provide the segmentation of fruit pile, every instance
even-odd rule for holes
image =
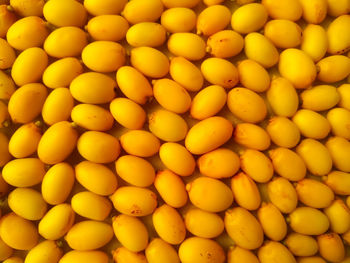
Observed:
[[[350,0],[162,0],[0,0],[0,261],[7,263],[204,263],[303,263],[350,262],[350,42]]]

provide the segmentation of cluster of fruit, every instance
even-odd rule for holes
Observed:
[[[350,0],[232,0],[0,0],[0,185],[1,209],[0,218],[0,261],[7,263],[105,263],[113,261],[119,263],[301,263],[350,262],[350,193]]]

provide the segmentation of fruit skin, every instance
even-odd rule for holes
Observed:
[[[290,81],[285,78],[277,77],[271,81],[270,88],[266,91],[267,100],[272,108],[273,112],[277,115],[283,117],[292,117],[298,109],[299,103],[299,98],[297,93],[294,87]]]
[[[342,137],[348,140],[350,140],[350,132],[348,128],[350,124],[350,111],[346,109],[342,108],[334,108],[330,110],[329,110],[327,114],[327,118],[331,125],[332,131],[332,133],[336,136]]]
[[[229,187],[219,180],[207,177],[202,176],[197,178],[185,186],[188,193],[189,197],[193,205],[197,206],[199,208],[209,212],[220,212],[226,210],[232,204],[233,200],[233,195],[231,190]],[[206,195],[202,195],[205,191]]]
[[[197,165],[199,169],[200,173],[206,176],[219,179],[222,178],[228,178],[233,176],[239,169],[240,165],[240,161],[238,155],[233,151],[229,149],[225,148],[217,148],[217,149],[202,155],[197,159]]]
[[[324,233],[328,230],[329,226],[329,221],[327,217],[324,213],[317,209],[309,207],[297,207],[289,216],[289,222],[291,229],[300,234],[309,235],[319,235]]]
[[[210,58],[205,59],[202,63],[200,67],[202,73],[205,79],[210,83],[214,85],[218,85],[224,87],[222,88],[228,89],[234,87],[238,82],[238,71],[235,65],[229,61],[221,58],[210,57]]]
[[[309,257],[299,257],[297,262],[300,263],[326,263],[326,262],[322,257],[316,256],[313,256]]]
[[[275,261],[278,262],[292,263],[296,263],[296,260],[293,255],[285,246],[278,242],[274,241],[268,241],[266,244],[259,248],[258,253],[258,257],[261,263],[266,263]]]
[[[330,109],[337,105],[340,99],[340,95],[335,87],[330,85],[318,85],[316,86],[315,86],[310,89],[304,90],[300,95],[300,97],[302,101],[302,108],[311,110],[316,111],[322,111]]]
[[[37,262],[48,263],[57,263],[63,255],[62,251],[57,245],[54,241],[46,240],[40,243],[29,251],[25,259],[24,263],[33,263]]]
[[[68,244],[72,249],[85,251],[90,250],[94,250],[102,247],[108,243],[113,237],[113,229],[109,224],[97,221],[89,220],[85,220],[87,221],[82,221],[72,226],[66,235],[65,238]]]
[[[93,72],[88,72],[81,74],[74,79],[71,83],[69,88],[71,93],[74,98],[80,102],[84,103],[95,104],[102,104],[107,103],[112,101],[116,95],[114,90],[116,86],[116,82],[110,77],[101,73]]]
[[[42,78],[44,84],[49,88],[55,88],[53,89],[64,87],[68,87],[73,80],[75,78],[79,75],[83,73],[83,67],[81,63],[77,58],[71,57],[66,57],[68,58],[63,58],[56,61],[52,63],[47,67],[43,73]]]
[[[176,56],[181,56],[187,59],[192,61],[196,61],[201,59],[205,56],[206,52],[206,45],[203,39],[199,36],[197,34],[185,32],[179,33],[173,33],[169,38],[167,42],[167,46],[169,51]]]
[[[161,108],[151,112],[148,116],[148,127],[151,132],[160,139],[167,142],[177,142],[183,140],[186,136],[188,130],[188,126],[186,122],[181,115],[172,112]]]
[[[55,30],[49,34],[44,43],[44,49],[48,55],[56,58],[73,57],[79,56],[84,47],[88,44],[87,40],[87,36],[85,32],[81,28],[70,26],[65,27],[61,27]],[[72,46],[71,43],[76,43]]]
[[[47,210],[47,205],[39,192],[30,188],[15,188],[8,196],[8,203],[10,208],[18,215],[28,220],[40,220],[45,214]]]
[[[40,221],[38,226],[38,230],[41,236],[48,240],[56,240],[64,236],[69,230],[73,226],[75,218],[75,214],[73,210],[70,205],[66,203],[62,203],[51,208]]]
[[[293,21],[296,21],[300,19],[302,15],[303,10],[301,5],[299,1],[287,0],[283,1],[275,0],[262,0],[262,3],[266,9],[270,17],[274,19],[285,19]]]
[[[115,262],[126,263],[130,262],[139,263],[147,263],[147,260],[143,252],[133,252],[124,247],[120,247],[113,251],[112,252],[113,258]]]
[[[225,143],[231,138],[233,130],[233,125],[227,120],[222,117],[214,116],[201,121],[195,124],[188,132],[185,139],[185,145],[188,150],[193,154],[203,154],[216,149]]]
[[[236,208],[226,210],[224,219],[226,231],[235,243],[242,248],[251,250],[258,248],[262,245],[263,241],[263,230],[260,224],[256,218],[247,210],[241,207],[234,207]]]
[[[292,119],[293,121],[298,127],[302,135],[307,138],[318,139],[322,139],[326,137],[329,133],[331,129],[331,127],[329,121],[324,117],[320,114],[314,111],[305,109],[301,109],[296,112]]]
[[[175,143],[163,143],[159,150],[159,155],[161,160],[167,168],[171,170],[177,174],[181,176],[186,176],[190,175],[194,172],[196,164],[195,160],[189,151],[183,146],[179,144]]]
[[[318,246],[317,242],[313,237],[306,235],[299,234],[294,232],[291,232],[287,237],[284,242],[288,249],[296,256],[311,256],[315,255],[318,251]]]
[[[97,2],[93,0],[85,0],[84,2],[84,6],[89,13],[94,16],[104,15],[113,14],[118,14],[122,11],[125,6],[127,2],[127,0],[116,0],[118,1],[113,0],[109,0],[101,2],[102,1]]]
[[[308,24],[303,31],[303,35],[301,45],[301,50],[302,50],[310,56],[315,63],[324,57],[327,51],[328,45],[328,40],[326,30],[321,26],[320,25]]]
[[[8,30],[11,26],[17,19],[17,17],[15,13],[8,10],[6,5],[5,4],[1,4],[0,7],[0,19],[1,23],[0,30],[0,36],[1,38],[5,38]]]
[[[185,238],[186,234],[186,229],[185,224],[182,217],[176,209],[166,204],[164,204],[155,210],[152,215],[152,219],[154,227],[158,235],[165,241],[170,244],[176,245],[177,244],[181,244]]]
[[[86,218],[98,221],[102,221],[106,219],[110,213],[112,208],[112,205],[108,199],[96,194],[89,191],[84,191],[76,194],[72,197],[71,202],[72,209],[78,214]]]
[[[202,34],[205,36],[210,36],[226,28],[229,23],[230,23],[231,19],[231,12],[226,6],[222,5],[212,5],[202,10],[204,11],[200,12],[197,18],[197,33]]]
[[[334,170],[330,172],[327,176],[325,176],[322,178],[325,183],[332,189],[335,194],[342,195],[350,195],[350,180],[349,173]]]
[[[285,220],[282,214],[276,206],[275,206],[271,203],[263,203],[259,209],[258,208],[257,216],[266,236],[268,236],[271,240],[275,241],[279,241],[281,240],[286,236],[287,232],[287,225]]]
[[[12,157],[10,153],[8,147],[9,149],[9,140],[5,134],[4,133],[0,133],[0,151],[1,155],[0,162],[0,167],[3,167],[10,161]]]
[[[328,15],[335,17],[349,13],[350,9],[350,5],[349,1],[345,0],[346,1],[341,1],[327,0],[327,11]]]
[[[105,253],[101,251],[94,250],[90,251],[81,251],[73,250],[64,254],[60,261],[60,263],[83,263],[88,261],[91,263],[108,263],[108,255]]]
[[[11,257],[7,258],[7,259],[2,262],[4,263],[21,263],[25,262],[21,259],[23,258],[17,257]]]
[[[146,103],[149,98],[153,96],[153,91],[151,86],[149,82],[145,76],[140,72],[134,68],[129,66],[123,66],[119,68],[116,74],[116,78],[118,85],[120,89],[126,97],[137,103],[142,105]]]
[[[156,154],[159,150],[160,146],[160,142],[158,138],[150,132],[143,130],[133,130],[125,133],[120,137],[120,142],[123,149],[129,154],[135,155],[141,157],[150,157]]]
[[[166,203],[174,208],[178,208],[182,207],[187,203],[188,197],[184,183],[180,177],[174,173],[169,170],[165,170],[163,171],[159,171],[156,176],[154,183],[154,185],[160,195],[164,201]]]
[[[249,123],[240,123],[236,125],[236,128],[233,136],[235,141],[239,144],[248,148],[253,148],[251,149],[262,151],[267,149],[270,145],[270,138],[268,134],[264,129],[257,125]]]
[[[252,32],[247,35],[244,40],[245,41],[244,46],[244,50],[247,57],[257,62],[265,68],[269,68],[273,66],[277,63],[279,59],[279,55],[278,51],[271,41],[261,34],[256,32]]]
[[[230,263],[238,262],[255,263],[259,263],[259,261],[256,255],[252,252],[250,250],[244,249],[238,246],[233,246],[235,247],[230,247],[227,256],[227,262]]]
[[[168,8],[181,7],[192,8],[196,6],[200,1],[201,0],[161,0],[164,6]]]
[[[320,24],[325,18],[327,14],[327,0],[310,0],[312,1],[306,0],[301,0],[300,3],[302,7],[303,11],[303,16],[304,20],[310,24]]]
[[[345,172],[350,172],[350,164],[348,161],[350,154],[350,142],[342,137],[335,136],[329,138],[326,143],[326,146],[332,158],[334,166],[339,170]]]
[[[39,16],[39,17],[43,16],[43,8],[45,4],[45,0],[31,0],[27,1],[17,0],[10,0],[10,5],[13,9],[15,13],[23,17],[34,16]]]
[[[349,230],[350,228],[350,211],[342,199],[337,199],[332,202],[332,204],[323,210],[329,219],[330,223],[330,227],[332,231],[339,234],[343,234]]]
[[[267,110],[266,105],[263,99],[256,93],[250,89],[237,87],[232,89],[228,94],[227,101],[227,105],[229,109],[233,114],[244,122],[253,123],[257,123],[265,119],[267,114]]]
[[[221,246],[215,241],[208,239],[197,237],[191,237],[182,242],[178,252],[181,262],[186,263],[194,262],[203,263],[208,262],[207,258],[209,257],[213,262],[221,263],[225,262],[225,254]]]
[[[39,237],[38,232],[36,226],[32,222],[21,217],[12,212],[2,217],[0,227],[0,235],[2,240],[9,246],[15,249],[20,250],[29,250],[35,246],[38,242]]]
[[[280,73],[282,77],[284,77],[290,81],[297,89],[303,89],[308,87],[316,78],[316,67],[314,63],[310,57],[303,51],[295,48],[286,49],[281,52],[278,67]]]
[[[93,39],[97,40],[112,41],[119,41],[125,38],[127,32],[129,28],[129,24],[125,18],[119,15],[100,15],[93,17],[89,20],[87,24],[86,29],[89,33]]]
[[[350,37],[349,35],[350,15],[341,15],[333,20],[329,25],[327,29],[328,45],[328,47],[327,52],[333,55],[337,55],[345,53],[350,49]]]
[[[316,65],[317,66],[319,71],[317,76],[318,80],[328,83],[332,83],[343,80],[345,78],[350,74],[350,58],[342,55],[335,55],[333,56],[329,56],[319,61]]]
[[[145,249],[148,245],[148,238],[149,240],[148,232],[145,226],[141,220],[135,217],[130,216],[122,214],[114,218],[112,223],[114,232],[116,237],[123,246],[129,250],[133,252],[139,252]]]
[[[123,46],[116,42],[110,41],[95,41],[87,45],[86,45],[82,51],[81,56],[83,63],[90,69],[97,72],[107,73],[116,71],[122,66],[124,65],[126,60],[125,55],[125,50]]]
[[[169,32],[173,33],[186,32],[190,32],[196,25],[196,20],[197,16],[195,12],[191,9],[184,7],[173,7],[175,8],[170,8],[164,11],[161,16],[161,23],[164,28]]]
[[[196,67],[193,63],[186,59],[182,57],[175,57],[171,59],[170,64],[169,72],[172,78],[173,79],[182,86],[189,91],[198,91],[202,88],[204,80],[203,76],[199,68]]]
[[[72,110],[74,106],[74,100],[68,88],[55,88],[47,97],[44,103],[41,114],[43,119],[46,124],[51,125],[61,121],[67,121],[69,118]]]
[[[272,164],[270,160],[266,155],[259,151],[251,149],[246,149],[240,156],[241,168],[246,174],[256,182],[263,183],[269,182],[273,175],[273,168]]]
[[[111,201],[112,201],[115,208],[120,212],[127,215],[132,216],[137,216],[137,217],[149,215],[153,213],[157,206],[157,197],[155,193],[150,190],[146,188],[137,187],[133,186],[124,186],[117,189],[110,197]]]
[[[115,163],[116,173],[125,181],[132,185],[142,187],[147,187],[152,185],[155,179],[155,170],[150,162],[142,158],[136,156],[130,155],[124,155],[117,159]]]
[[[169,60],[163,53],[156,49],[149,47],[136,47],[131,50],[130,57],[131,65],[136,69],[146,76],[152,78],[162,78],[168,73],[169,69]],[[147,62],[152,61],[152,64]]]
[[[21,159],[15,159],[9,162],[3,167],[2,172],[3,179],[9,184],[16,187],[28,187],[33,186],[41,182],[46,172],[45,170],[44,163],[37,158],[23,158]]]
[[[87,161],[82,161],[75,166],[75,170],[76,180],[84,187],[88,190],[99,195],[105,196],[113,194],[117,188],[118,184],[117,177],[110,169],[103,165]]]
[[[269,151],[269,157],[271,158],[274,170],[278,174],[283,177],[291,181],[298,181],[303,179],[306,175],[306,166],[302,158],[298,154],[291,150],[283,147],[279,147]]]
[[[9,27],[6,35],[7,41],[12,47],[18,50],[24,50],[33,47],[38,47],[42,46],[46,38],[48,37],[49,33],[44,20],[37,16],[29,16],[18,20]]]
[[[271,202],[283,213],[290,213],[295,210],[298,200],[297,194],[292,184],[286,179],[282,177],[277,177],[268,183],[267,189],[268,191],[268,195]]]
[[[166,242],[164,241],[160,238],[154,238],[149,244],[146,249],[145,252],[146,257],[148,262],[151,263],[160,263],[164,262],[173,263],[180,263],[180,260],[176,250],[170,245]]]
[[[298,143],[300,139],[300,132],[298,126],[289,119],[285,117],[280,117],[276,116],[276,117],[271,117],[266,128],[266,130],[268,133],[272,141],[278,146],[287,148],[291,148],[295,147]]]
[[[13,253],[13,249],[10,247],[0,238],[0,260],[5,260],[10,257]]]
[[[310,207],[317,208],[326,208],[331,204],[334,199],[334,194],[330,187],[325,184],[316,180],[305,178],[297,182],[295,189],[298,195],[299,201],[306,205]]]
[[[243,34],[247,34],[252,32],[257,31],[263,27],[267,20],[268,16],[267,12],[265,8],[262,4],[256,3],[249,3],[251,4],[244,5],[235,10],[232,15],[231,24],[232,28],[237,32]]]
[[[15,91],[15,84],[11,77],[7,74],[4,71],[0,70],[0,85],[2,85],[2,89],[0,91],[0,99],[5,100],[9,100],[11,96]]]
[[[52,24],[58,27],[70,26],[74,26],[81,27],[85,25],[87,20],[87,14],[86,10],[82,4],[78,2],[71,0],[55,0],[45,4],[43,10],[43,14],[46,20]]]
[[[279,19],[274,19],[276,20],[271,20],[265,24],[264,31],[264,35],[269,39],[270,39],[275,46],[281,48],[291,48],[299,46],[301,42],[302,38],[302,30],[299,25],[289,20]]]
[[[325,259],[331,262],[339,262],[343,260],[345,256],[345,251],[344,246],[342,240],[338,234],[334,233],[328,233],[321,235],[317,236],[317,238],[319,249],[320,255]]]
[[[126,34],[126,39],[128,43],[132,46],[136,47],[143,46],[156,47],[160,46],[165,42],[166,38],[166,29],[160,24],[152,22],[143,22],[137,24],[130,27]]]
[[[318,176],[322,176],[327,174],[331,171],[333,161],[329,151],[323,144],[318,141],[313,139],[308,138],[303,140],[302,140],[300,144],[296,147],[296,152],[304,161],[308,170],[314,175]]]
[[[245,59],[247,60],[240,61],[237,68],[238,70],[240,83],[246,88],[247,88],[255,92],[263,92],[269,89],[270,87],[270,77],[268,73],[264,67],[263,67],[258,63],[253,60],[249,59]],[[243,48],[243,44],[242,42],[242,46]]]
[[[210,36],[207,41],[207,52],[214,56],[215,57],[223,58],[227,58],[232,57],[237,55],[242,51],[244,44],[244,40],[242,36],[238,33],[232,30],[221,30]]]
[[[191,98],[187,90],[180,85],[174,81],[170,79],[165,78],[163,79],[153,81],[153,91],[154,97],[160,105],[166,109],[175,113],[181,114],[187,112],[191,105]]]
[[[224,88],[218,85],[211,85],[198,92],[194,97],[191,104],[190,109],[191,118],[192,117],[196,119],[201,120],[211,117],[215,115],[225,106],[227,98],[226,92]]]
[[[68,197],[74,185],[75,177],[74,171],[71,165],[67,163],[59,163],[52,166],[46,173],[42,181],[41,190],[42,195],[44,199],[48,204],[55,205],[63,203]]]
[[[240,172],[232,177],[231,184],[231,189],[235,198],[236,203],[241,207],[246,209],[249,210],[255,210],[259,208],[260,206],[261,201],[261,197],[258,188],[256,184],[249,176],[242,172]]]
[[[140,23],[143,22],[153,22],[157,21],[160,17],[162,13],[164,8],[162,3],[161,0],[150,0],[152,1],[144,0],[139,0],[132,3],[130,2],[126,3],[126,4],[123,11],[123,16],[127,19],[129,23],[134,24]]]
[[[77,142],[78,136],[77,131],[73,128],[72,124],[66,121],[61,121],[49,127],[42,136],[39,142],[38,148],[37,150],[38,156],[44,163],[51,164],[55,164],[59,163],[63,161],[72,153],[75,148]],[[67,142],[62,145],[62,141]]]
[[[71,112],[71,118],[74,123],[88,130],[99,131],[107,131],[111,129],[114,123],[113,115],[107,110],[101,107],[95,105],[89,104],[79,104],[74,107]]]
[[[8,111],[14,123],[28,123],[32,121],[39,115],[41,111],[47,96],[47,90],[45,86],[39,83],[31,83],[23,86],[17,89],[12,95],[9,101],[8,107]]]
[[[194,235],[199,237],[206,238],[214,238],[220,235],[224,230],[224,223],[220,216],[214,213],[209,212],[196,208],[192,208],[186,212],[185,217],[185,221],[186,229]]]
[[[101,132],[95,131],[87,131],[80,136],[77,142],[77,147],[78,151],[86,160],[97,163],[108,163],[112,162],[116,160],[120,154],[121,149],[120,144],[117,138],[109,134]]]
[[[1,70],[6,69],[12,67],[13,64],[16,58],[16,55],[14,50],[5,39],[0,38],[0,46],[1,50],[0,55],[0,68]]]

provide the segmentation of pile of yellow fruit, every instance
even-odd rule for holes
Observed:
[[[350,0],[94,0],[0,0],[0,261],[6,263],[207,263],[350,263],[350,48]]]

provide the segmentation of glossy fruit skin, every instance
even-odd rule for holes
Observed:
[[[243,208],[239,207],[235,207],[226,211],[224,220],[225,224],[225,228],[228,234],[234,241],[238,245],[243,248],[251,250],[251,249],[255,249],[261,246],[263,242],[263,230],[260,224],[256,218],[247,210]]]
[[[230,23],[231,17],[231,13],[229,9],[225,6],[221,5],[213,5],[206,8],[200,13],[199,14],[197,18],[197,32],[206,36],[210,36],[226,28],[226,26]]]
[[[72,124],[66,121],[62,121],[57,123],[56,123],[46,130],[39,142],[38,148],[37,152],[39,157],[44,163],[51,164],[56,164],[63,161],[72,153],[75,148],[77,142],[78,136],[77,132],[72,125]],[[67,142],[66,144],[62,144],[61,141]]]
[[[299,234],[294,232],[291,232],[287,237],[285,241],[285,244],[292,253],[296,256],[311,256],[315,255],[318,251],[318,246],[317,242],[313,237],[306,235]]]
[[[219,246],[217,242],[212,240],[198,237],[191,237],[187,239],[180,245],[178,254],[180,259],[182,263],[199,262],[205,262],[202,255],[209,255],[216,262],[221,263],[225,262],[225,254],[221,246]],[[195,251],[195,253],[192,252]]]
[[[108,255],[105,253],[101,251],[96,250],[88,251],[81,251],[73,250],[68,252],[61,258],[60,263],[71,263],[75,262],[80,263],[86,262],[87,260],[92,263],[107,263],[108,261]]]
[[[93,39],[97,40],[110,41],[119,41],[125,38],[127,32],[129,28],[129,24],[125,18],[119,15],[99,15],[94,17],[89,20],[87,26],[87,30]]]
[[[65,239],[70,247],[73,249],[85,251],[90,250],[94,250],[102,247],[108,243],[112,239],[113,235],[113,231],[112,227],[108,224],[102,222],[90,220],[86,220],[75,224],[70,229],[66,235]],[[85,238],[89,236],[91,238]]]
[[[320,234],[317,238],[320,254],[323,258],[331,262],[338,262],[344,259],[345,255],[345,251],[343,242],[339,235],[333,232],[321,235]]]
[[[130,216],[121,214],[113,219],[113,228],[115,235],[121,244],[128,249],[133,252],[139,252],[143,250],[147,247],[148,243],[148,239],[149,239],[147,230],[145,226],[140,219]]]
[[[222,117],[214,116],[201,121],[194,125],[188,132],[185,139],[185,146],[191,153],[196,154],[203,154],[213,150],[221,146],[231,138],[233,130],[233,125],[227,120]]]
[[[153,213],[157,206],[157,197],[155,193],[148,189],[139,187],[131,186],[125,186],[117,189],[110,198],[113,203],[114,207],[120,212],[127,215],[132,216],[144,216],[149,215]]]
[[[333,20],[327,29],[328,47],[327,51],[331,54],[333,55],[342,54],[348,51],[350,47],[350,38],[348,32],[349,32],[350,16],[348,15],[342,15]]]
[[[170,245],[164,241],[160,238],[155,238],[150,242],[145,251],[146,258],[149,263],[159,263],[164,262],[175,263],[179,263],[180,261],[179,257],[175,249]]]
[[[244,44],[244,40],[242,36],[238,33],[232,30],[221,30],[210,36],[207,41],[207,48],[209,48],[209,53],[214,56],[216,57],[223,58],[227,58],[232,57],[238,54],[242,51]]]
[[[50,262],[55,263],[59,262],[60,258],[64,255],[62,251],[57,245],[54,241],[46,240],[40,243],[29,251],[25,259],[25,263],[29,263],[40,262],[48,263]]]
[[[274,241],[268,241],[265,245],[259,248],[258,253],[258,257],[261,263],[267,263],[272,261],[275,260],[279,262],[293,263],[297,262],[293,255],[285,246],[278,242]]]
[[[157,23],[151,22],[143,22],[137,24],[130,27],[126,34],[126,39],[131,46],[136,46],[134,47],[143,46],[156,47],[160,46],[165,42],[166,38],[166,32],[165,28],[161,25]]]
[[[218,212],[223,211],[231,205],[233,201],[233,195],[231,189],[219,180],[203,176],[196,179],[190,183],[186,185],[186,190],[188,191],[189,197],[192,203],[199,208],[209,212]],[[207,192],[207,195],[205,196],[202,195],[203,191]]]
[[[197,17],[196,13],[192,10],[188,8],[184,7],[173,7],[175,8],[170,8],[164,11],[161,16],[161,24],[165,27],[167,31],[173,33],[184,32],[188,32],[192,30],[195,26],[196,24],[196,17]]]
[[[170,52],[176,56],[181,56],[191,61],[196,61],[201,59],[205,56],[206,52],[206,45],[204,41],[201,37],[196,34],[192,33],[182,32],[184,33],[176,33],[172,34],[168,40],[167,45]]]

